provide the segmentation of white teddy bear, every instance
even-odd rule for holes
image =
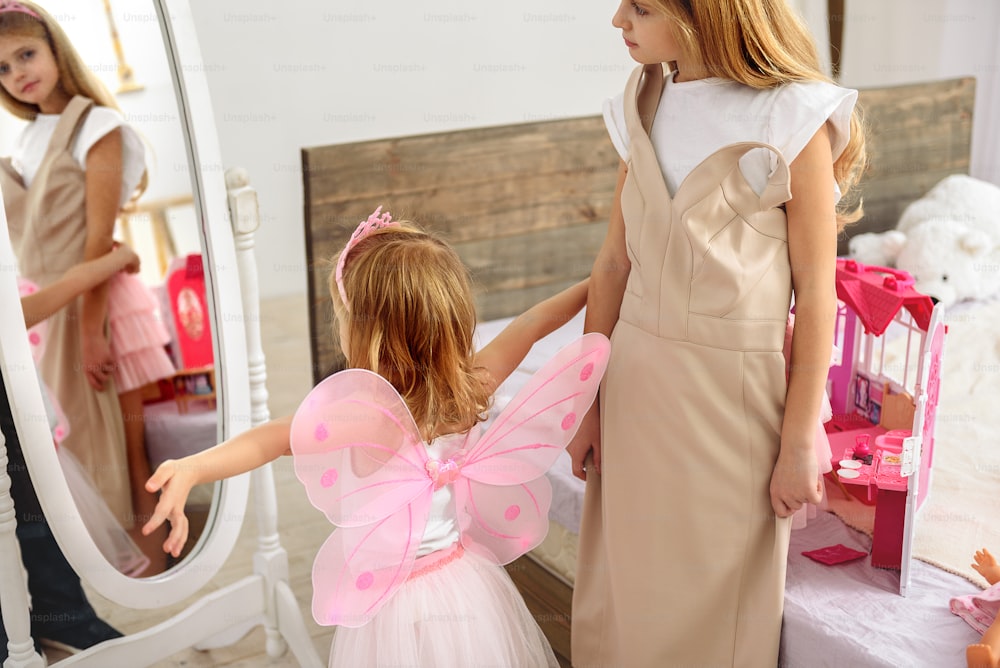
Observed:
[[[849,243],[849,255],[864,264],[894,267],[908,271],[915,279],[915,289],[947,305],[961,301],[983,299],[1000,292],[1000,187],[965,175],[951,175],[939,182],[924,196],[905,208],[895,229],[882,233],[868,233],[855,236]]]

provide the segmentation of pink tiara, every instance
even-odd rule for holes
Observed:
[[[42,20],[39,14],[20,3],[12,0],[0,0],[0,13],[9,12],[17,12],[26,14],[38,20]]]
[[[359,224],[341,253],[336,267],[335,278],[343,304],[348,307],[348,302],[343,283],[343,273],[346,260],[352,248],[363,239],[378,230],[389,227],[398,227],[399,223],[392,220],[390,212],[381,213],[382,208],[381,204],[367,219]]]

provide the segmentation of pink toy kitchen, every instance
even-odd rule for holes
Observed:
[[[836,284],[839,307],[834,340],[836,349],[828,378],[828,392],[834,417],[824,425],[831,445],[833,471],[829,474],[842,490],[875,509],[871,556],[871,566],[901,570],[900,593],[905,595],[909,582],[909,563],[914,521],[929,489],[934,453],[934,432],[945,332],[942,307],[935,306],[931,298],[914,290],[912,277],[905,272],[878,266],[866,266],[850,259],[838,259]]]

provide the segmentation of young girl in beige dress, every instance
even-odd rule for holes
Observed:
[[[804,504],[819,502],[822,488],[813,447],[834,332],[836,237],[841,226],[861,213],[837,203],[854,183],[864,162],[864,139],[855,110],[856,92],[835,86],[821,74],[810,35],[783,0],[622,0],[612,20],[632,58],[639,63],[623,93],[605,106],[605,120],[622,162],[607,237],[594,265],[585,328],[612,336],[612,353],[601,394],[570,447],[576,473],[587,481],[573,604],[572,653],[574,666],[776,666],[778,654],[790,516]],[[796,315],[787,383],[782,347],[793,292]]]

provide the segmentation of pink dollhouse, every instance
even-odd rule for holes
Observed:
[[[912,277],[904,271],[862,264],[850,259],[838,259],[836,283],[839,307],[834,340],[837,350],[828,378],[828,390],[834,417],[825,425],[832,451],[833,477],[847,493],[876,508],[871,558],[872,566],[901,570],[900,593],[905,596],[909,581],[908,567],[915,516],[927,495],[933,460],[935,414],[937,409],[944,335],[943,307],[937,307],[929,297],[914,290]]]

